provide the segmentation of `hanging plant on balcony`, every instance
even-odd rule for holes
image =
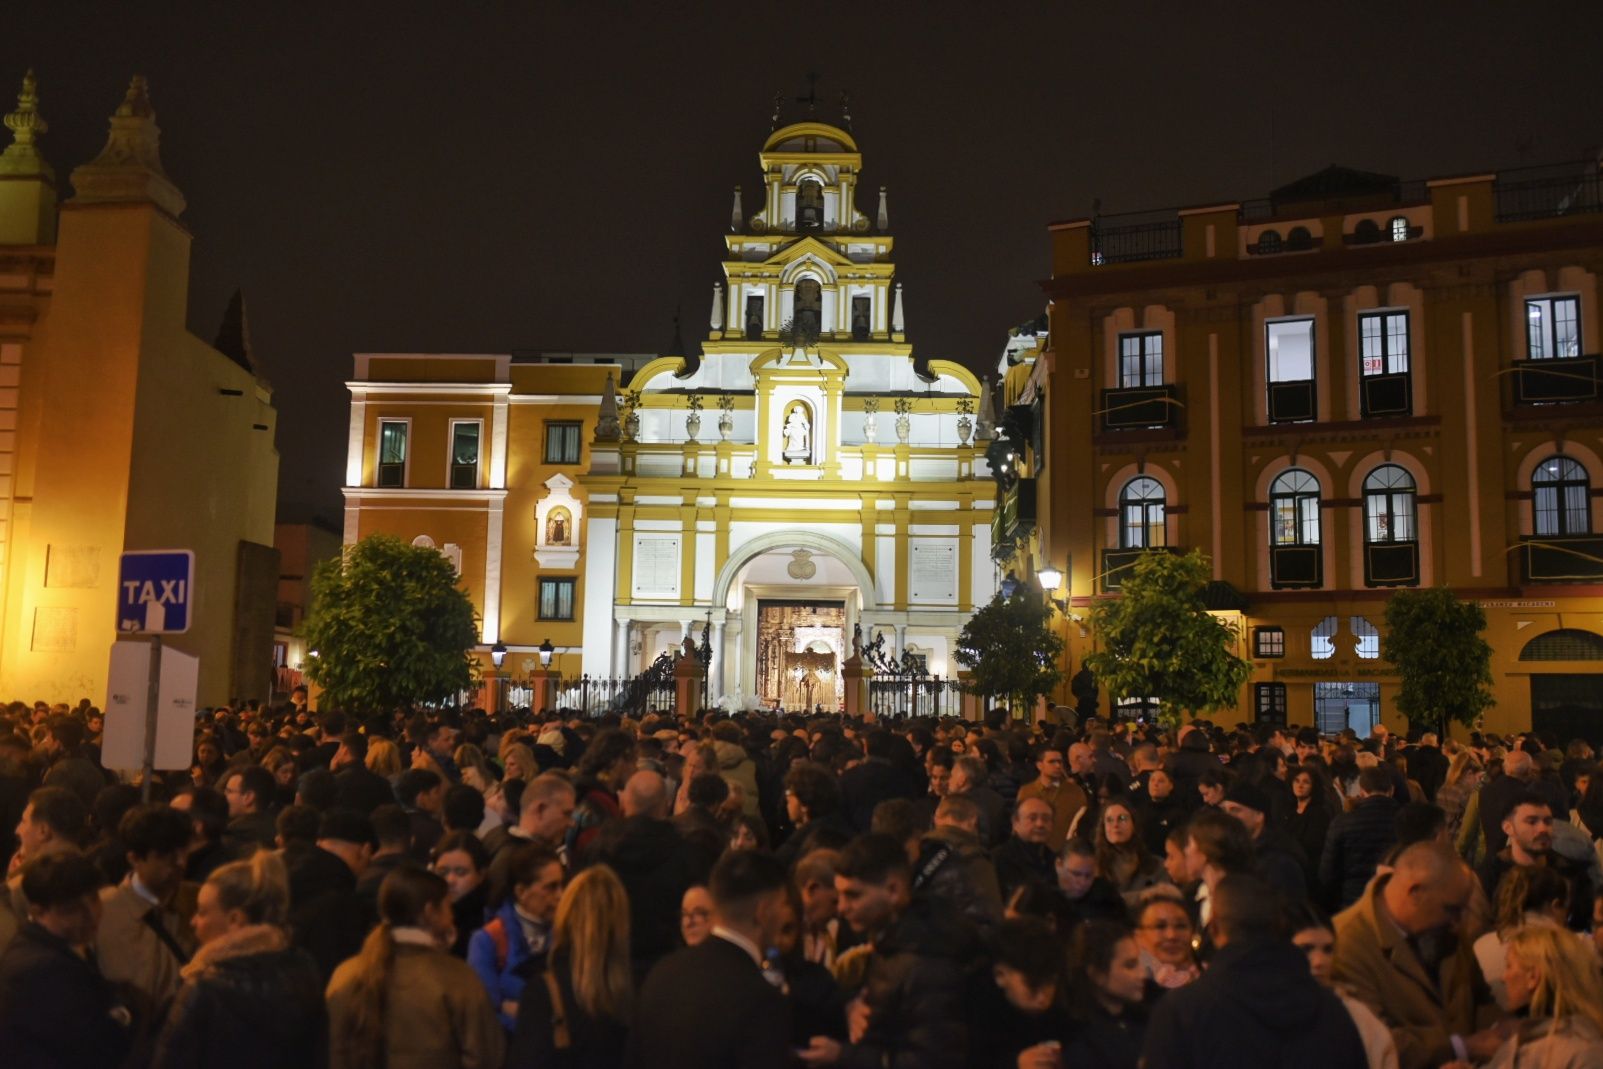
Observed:
[[[807,319],[799,323],[794,319],[786,319],[778,332],[778,339],[783,347],[803,349],[815,346],[819,339],[819,330],[817,324]]]

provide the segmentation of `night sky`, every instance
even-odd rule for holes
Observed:
[[[514,348],[663,353],[682,303],[687,341],[703,336],[735,183],[756,209],[757,161],[776,89],[792,100],[818,72],[819,117],[834,122],[845,89],[866,165],[858,207],[873,216],[877,186],[887,184],[910,335],[920,353],[991,369],[1009,328],[1041,311],[1050,220],[1087,215],[1096,196],[1106,213],[1254,197],[1332,162],[1413,178],[1581,158],[1603,143],[1602,3],[1403,3],[886,3],[688,4],[684,3],[78,4],[33,4],[0,32],[0,96],[7,110],[26,67],[36,67],[48,132],[41,146],[62,177],[100,150],[109,116],[134,72],[149,76],[168,173],[189,198],[184,221],[195,235],[190,328],[209,341],[235,287],[245,290],[257,360],[277,392],[282,518],[338,517],[353,351],[504,352]]]

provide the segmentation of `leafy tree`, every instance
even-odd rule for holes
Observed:
[[[1382,656],[1396,667],[1402,683],[1395,704],[1414,727],[1444,730],[1449,720],[1472,726],[1483,711],[1496,703],[1492,695],[1491,647],[1481,635],[1486,626],[1486,614],[1478,604],[1459,600],[1450,590],[1439,588],[1401,590],[1390,597],[1385,610],[1387,630],[1382,642]]]
[[[1238,640],[1237,627],[1210,614],[1202,596],[1211,576],[1207,560],[1198,550],[1182,556],[1161,552],[1142,553],[1122,583],[1120,597],[1099,602],[1091,610],[1092,625],[1103,648],[1086,656],[1085,663],[1115,697],[1148,697],[1158,699],[1162,720],[1177,725],[1186,713],[1236,705],[1241,687],[1250,673],[1250,664],[1232,650]]]
[[[1064,648],[1063,639],[1049,628],[1051,609],[1036,593],[1032,598],[1022,587],[1011,596],[996,595],[991,602],[974,613],[960,633],[955,654],[958,663],[971,672],[970,689],[975,694],[1006,696],[1013,708],[1028,709],[1036,699],[1053,691],[1063,677],[1059,667]]]
[[[413,703],[442,702],[474,685],[475,663],[467,651],[479,641],[475,610],[448,560],[435,549],[411,546],[392,536],[368,536],[349,549],[345,556],[318,564],[312,580],[313,610],[301,629],[307,645],[317,656],[308,658],[308,674],[335,707],[356,711],[382,711]]]

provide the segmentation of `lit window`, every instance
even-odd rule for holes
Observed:
[[[1358,317],[1361,359],[1361,373],[1365,376],[1406,373],[1409,369],[1409,317],[1407,312],[1377,312],[1363,314]]]
[[[574,608],[576,579],[571,577],[564,578],[540,578],[539,583],[539,618],[543,620],[574,620]]]
[[[1350,618],[1349,627],[1358,640],[1356,650],[1358,657],[1362,659],[1378,659],[1380,655],[1380,635],[1378,630],[1365,616],[1355,616]]]
[[[1120,539],[1122,548],[1153,548],[1166,546],[1165,495],[1162,486],[1154,479],[1142,475],[1126,484],[1120,495],[1121,530]]]
[[[382,487],[404,487],[409,425],[405,420],[381,420],[379,424],[379,457],[377,469],[377,486]]]
[[[1318,545],[1320,541],[1320,487],[1317,479],[1305,470],[1293,468],[1283,473],[1271,484],[1270,501],[1271,533],[1273,545]]]
[[[1254,656],[1260,658],[1278,658],[1285,656],[1285,633],[1283,628],[1277,627],[1262,627],[1254,629]]]
[[[1392,242],[1400,242],[1408,240],[1410,228],[1407,219],[1402,216],[1392,217],[1389,224],[1390,238]]]
[[[547,421],[545,427],[544,462],[548,464],[577,464],[580,460],[580,432],[581,424],[577,422],[559,422]]]
[[[1338,617],[1329,616],[1322,619],[1311,631],[1311,655],[1313,659],[1331,659],[1336,651],[1334,641],[1338,628]]]
[[[1162,385],[1163,381],[1163,335],[1159,332],[1119,335],[1120,353],[1120,387],[1125,388]]]
[[[1273,383],[1311,381],[1314,377],[1314,319],[1306,319],[1271,322],[1266,325],[1269,381]]]
[[[477,421],[457,421],[452,424],[452,445],[450,485],[454,489],[475,489],[478,484],[481,429],[481,423]]]
[[[1287,720],[1287,688],[1285,683],[1272,682],[1255,684],[1255,721],[1259,723],[1278,724],[1285,724]]]
[[[1528,355],[1530,359],[1572,358],[1580,355],[1581,343],[1578,297],[1572,295],[1528,299],[1525,303],[1526,307],[1528,335]]]
[[[1590,533],[1590,491],[1588,473],[1579,463],[1569,457],[1553,456],[1539,464],[1532,476],[1534,533],[1538,536],[1558,536]]]
[[[1407,543],[1417,540],[1415,520],[1416,487],[1414,481],[1407,471],[1396,465],[1383,465],[1371,473],[1364,482],[1366,525],[1366,541],[1372,544],[1385,543]]]

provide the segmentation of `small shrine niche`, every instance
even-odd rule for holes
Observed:
[[[782,440],[782,457],[786,464],[806,465],[813,463],[813,444],[815,425],[811,408],[804,400],[794,400],[786,409],[780,432]]]
[[[533,555],[540,567],[557,568],[573,568],[580,557],[580,523],[584,506],[572,496],[573,480],[559,472],[546,481],[547,494],[535,507],[536,541]]]

